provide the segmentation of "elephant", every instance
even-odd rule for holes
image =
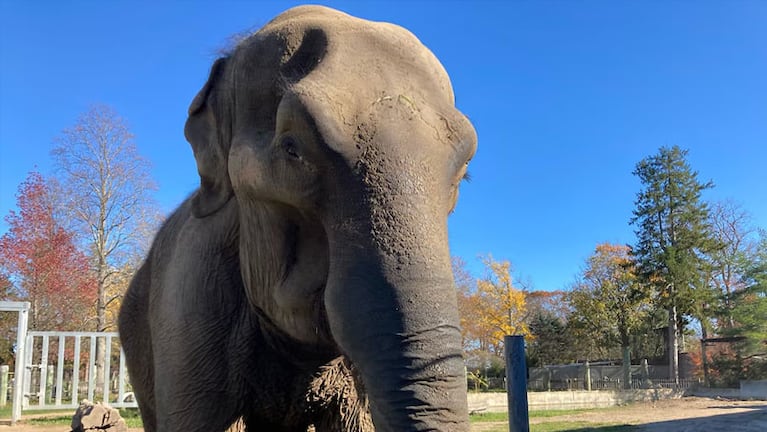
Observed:
[[[477,147],[477,135],[470,121],[457,109],[450,79],[441,63],[411,32],[393,24],[363,20],[322,6],[302,6],[285,11],[213,63],[206,83],[191,102],[184,131],[194,155],[201,184],[163,223],[124,297],[118,324],[127,365],[146,431],[222,431],[240,418],[250,431],[468,431],[467,395],[459,318],[448,244],[447,219],[458,199],[458,190]]]

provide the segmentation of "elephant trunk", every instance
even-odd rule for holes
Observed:
[[[332,333],[341,348],[359,370],[370,404],[372,417],[377,431],[469,431],[465,374],[457,303],[447,247],[446,228],[439,228],[435,231],[415,233],[401,227],[389,227],[390,236],[380,232],[372,238],[361,236],[329,235],[331,255],[330,275],[326,289],[325,300]]]

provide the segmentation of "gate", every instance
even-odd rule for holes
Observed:
[[[120,347],[118,333],[90,332],[60,332],[28,331],[24,351],[23,410],[58,409],[77,408],[83,398],[92,402],[101,401],[118,408],[137,406],[129,387],[124,355]],[[102,369],[96,363],[97,348],[103,351],[105,360]]]

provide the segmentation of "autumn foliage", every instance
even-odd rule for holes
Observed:
[[[530,332],[525,321],[527,311],[525,302],[526,296],[525,292],[514,285],[512,276],[511,265],[510,261],[495,261],[490,255],[482,259],[488,272],[485,277],[477,279],[475,284],[460,283],[462,278],[460,274],[456,276],[459,288],[459,304],[465,349],[470,350],[478,350],[502,355],[502,343],[505,335],[521,335],[530,336]]]
[[[80,330],[84,328],[95,298],[95,279],[90,271],[88,259],[76,246],[73,234],[56,221],[56,205],[50,186],[38,172],[32,172],[20,186],[17,195],[18,212],[11,211],[5,220],[10,229],[0,239],[0,272],[4,273],[16,292],[16,297],[29,301],[31,305],[29,324],[31,329],[50,330]]]

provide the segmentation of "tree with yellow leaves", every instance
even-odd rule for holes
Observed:
[[[511,263],[507,261],[496,261],[488,254],[482,260],[487,270],[487,275],[477,280],[474,286],[459,283],[459,299],[464,335],[465,347],[469,350],[477,350],[491,352],[498,355],[502,355],[502,343],[505,335],[523,335],[529,337],[530,332],[525,322],[526,314],[525,292],[517,288],[513,282]]]
[[[569,302],[573,310],[569,320],[576,333],[583,332],[583,336],[590,335],[592,340],[603,347],[621,345],[624,368],[624,386],[630,385],[630,338],[647,314],[649,303],[649,295],[646,287],[639,283],[636,273],[634,260],[629,246],[603,243],[596,246],[594,253],[587,259],[585,269],[569,295]]]

